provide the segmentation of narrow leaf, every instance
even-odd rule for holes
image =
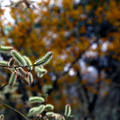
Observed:
[[[65,111],[64,115],[68,117],[72,116],[71,115],[71,107],[68,103],[65,107]]]
[[[3,61],[5,60],[1,61],[0,60],[0,65],[3,66],[8,66],[8,61]]]
[[[4,120],[4,115],[2,113],[0,116],[0,120]]]
[[[29,71],[28,74],[28,79],[30,84],[34,83],[33,82],[33,76]]]
[[[19,64],[19,65],[26,66],[27,65],[23,57],[20,53],[15,50],[13,50],[12,49],[11,54],[14,58]]]
[[[9,85],[12,86],[13,86],[17,78],[17,74],[15,70],[11,75],[9,81]]]
[[[45,65],[46,64],[51,60],[53,52],[52,54],[52,52],[48,52],[46,55],[36,61],[34,64],[41,65]]]
[[[47,111],[54,110],[54,106],[51,104],[47,104],[45,107],[45,111]]]
[[[12,56],[12,58],[10,58],[8,62],[8,66],[12,68],[15,64],[15,60]]]
[[[40,97],[37,96],[29,98],[29,102],[32,103],[43,103],[45,101],[43,97]]]
[[[20,75],[26,77],[28,77],[28,72],[23,69],[22,67],[18,67],[17,70]]]
[[[3,53],[9,53],[12,49],[13,51],[13,47],[9,46],[0,46],[0,52]]]
[[[28,66],[31,66],[29,67],[28,68],[29,70],[33,70],[33,66],[32,65],[31,67],[32,63],[30,59],[26,56],[24,56],[24,60],[25,60]]]

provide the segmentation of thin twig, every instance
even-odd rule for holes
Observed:
[[[0,98],[0,104],[6,107],[7,108],[8,108],[17,113],[21,116],[26,120],[29,120],[26,116],[19,111],[12,107],[3,102],[2,101]]]
[[[28,68],[29,67],[42,65],[44,62],[43,63],[30,65],[23,66],[19,66],[19,65],[14,67],[15,69],[20,67],[24,68]],[[0,65],[0,67],[10,68],[12,67],[8,66]]]
[[[1,90],[9,84],[8,83],[4,84],[4,85],[0,87],[0,91]]]

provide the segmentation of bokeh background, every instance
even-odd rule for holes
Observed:
[[[0,98],[4,100],[6,103],[20,111],[26,115],[28,111],[31,106],[28,103],[28,99],[30,96],[34,96],[42,94],[48,94],[47,103],[52,103],[55,107],[55,111],[64,114],[64,108],[66,104],[70,104],[72,108],[72,114],[75,116],[70,120],[120,120],[120,0],[35,0],[0,0],[0,44],[3,45],[13,46],[23,54],[27,55],[33,62],[37,59],[44,55],[48,51],[53,51],[53,58],[49,64],[45,67],[49,72],[41,78],[37,78],[36,74],[33,71],[34,78],[34,82],[31,86],[25,85],[19,78],[17,82],[13,88],[7,86],[0,90]],[[0,105],[0,113],[4,114],[6,120],[10,120],[14,118],[14,120],[22,120],[23,118],[17,114],[10,110]],[[0,68],[0,86],[2,86],[8,82],[10,74],[10,72],[4,68]],[[0,54],[0,60],[8,60],[10,57],[3,54]]]

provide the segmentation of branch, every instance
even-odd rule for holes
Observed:
[[[11,4],[10,5],[6,5],[3,7],[9,7],[13,6],[16,7],[20,5],[18,4],[24,3],[25,4],[27,8],[31,8],[31,3],[30,1],[26,0],[21,0],[17,2],[11,2]],[[33,4],[32,6],[35,10],[36,8]]]
[[[62,77],[66,75],[74,65],[74,63],[75,65],[78,61],[87,50],[89,50],[89,49],[93,44],[98,42],[98,40],[97,40],[93,42],[84,50],[82,50],[84,51],[80,53],[78,57],[74,60],[68,68],[68,71],[64,71],[60,73],[60,75],[56,77],[55,81],[53,83],[53,89],[50,89],[48,92],[49,95],[54,89],[54,87],[55,89],[57,85],[57,81]]]
[[[4,84],[4,85],[0,87],[0,91],[1,90],[9,84],[8,83]]]
[[[25,66],[19,66],[19,65],[14,67],[15,69],[20,67],[24,68],[28,68],[29,67],[42,65],[44,62],[40,64],[27,65]],[[0,67],[11,68],[13,67],[7,66],[0,65]]]
[[[10,106],[5,103],[0,99],[0,104],[6,107],[7,108],[8,108],[17,113],[21,116],[26,120],[29,120],[26,116],[19,111],[14,108]]]

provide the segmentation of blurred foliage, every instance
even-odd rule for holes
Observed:
[[[42,56],[48,51],[54,51],[53,59],[50,64],[46,66],[48,73],[42,78],[38,79],[34,73],[34,82],[31,86],[27,86],[22,83],[18,80],[19,84],[16,88],[15,93],[19,96],[14,102],[10,95],[14,93],[8,93],[4,95],[4,100],[6,100],[12,105],[21,111],[27,113],[29,107],[27,103],[27,99],[31,96],[36,95],[47,92],[49,95],[48,100],[47,98],[48,103],[54,104],[56,111],[63,112],[65,104],[69,103],[72,107],[75,120],[89,120],[87,119],[104,120],[108,119],[111,120],[119,120],[120,118],[119,112],[120,100],[120,75],[119,77],[120,69],[120,0],[83,0],[76,2],[76,0],[54,0],[54,4],[49,0],[35,3],[28,0],[22,2],[12,3],[12,5],[8,6],[10,9],[10,16],[14,19],[14,23],[8,22],[6,18],[2,17],[5,11],[5,9],[0,8],[0,44],[5,45],[12,45],[21,52],[25,54],[30,57],[33,61]],[[1,68],[0,83],[1,86],[5,84],[9,75],[4,69]],[[9,119],[14,116],[18,120],[18,116],[13,114],[9,114],[8,117]],[[10,59],[3,55],[2,55],[4,59]],[[1,92],[0,96],[2,95],[5,88]]]

